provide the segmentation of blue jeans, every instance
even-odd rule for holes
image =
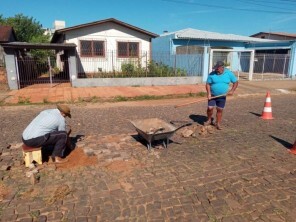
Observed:
[[[68,136],[66,132],[67,131],[57,131],[50,133],[46,134],[43,136],[38,137],[27,140],[22,139],[24,144],[30,147],[39,147],[51,145],[54,146],[53,152],[52,153],[52,157],[58,156],[59,157],[63,157],[66,146]]]

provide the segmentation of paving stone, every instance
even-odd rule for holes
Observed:
[[[44,215],[40,215],[37,220],[39,222],[46,222],[47,221],[47,217]]]
[[[62,220],[62,219],[64,216],[62,212],[57,212],[58,211],[54,212],[50,212],[48,213],[47,218],[49,221],[53,221],[55,220],[59,221],[57,220]]]
[[[3,214],[2,212],[1,217],[1,221],[5,222],[8,221],[16,221],[17,217],[17,215],[15,214],[9,214],[11,215]]]
[[[21,218],[16,221],[25,222],[33,222],[33,218],[29,217],[25,218]]]
[[[79,216],[75,218],[77,219],[74,221],[79,222],[88,222],[88,218],[87,217]]]
[[[30,210],[29,205],[18,205],[16,209],[16,213],[19,214],[21,214],[29,212],[29,208]]]

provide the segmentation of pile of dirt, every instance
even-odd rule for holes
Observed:
[[[66,158],[68,161],[62,164],[56,164],[56,170],[69,170],[78,167],[88,166],[99,165],[98,161],[98,157],[96,155],[90,156],[86,155],[83,150],[82,148],[75,148]],[[129,175],[134,169],[143,167],[145,166],[136,159],[133,158],[129,160],[119,160],[113,161],[107,164],[100,165],[100,167],[102,167],[106,168],[106,170],[118,173],[120,173],[123,175]]]
[[[78,147],[74,149],[66,158],[68,161],[64,163],[60,164],[56,164],[57,169],[72,169],[76,167],[97,165],[98,161],[97,156],[87,156],[81,148]]]

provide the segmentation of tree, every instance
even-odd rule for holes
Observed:
[[[37,43],[49,43],[50,41],[50,35],[44,35],[44,31],[41,24],[31,17],[25,16],[22,14],[18,14],[13,17],[4,18],[3,15],[0,15],[0,25],[7,25],[13,27],[14,30],[18,41],[22,42]],[[46,61],[48,56],[52,56],[55,54],[50,50],[44,50],[36,49],[34,50],[30,50],[30,55],[37,59],[41,61]]]
[[[29,51],[34,58],[38,58],[38,60],[42,61],[47,60],[47,57],[50,56],[50,57],[55,55],[53,54],[55,54],[53,50],[45,50],[37,49],[33,49]],[[31,39],[31,43],[47,43],[51,40],[50,39],[49,35],[38,35],[40,36],[35,36]]]
[[[17,14],[13,17],[4,18],[3,15],[0,15],[0,24],[5,25],[11,26],[13,27],[17,37],[18,41],[25,42],[36,42],[37,39],[42,40],[42,42],[47,41],[45,42],[49,42],[50,40],[49,36],[45,37],[44,36],[43,34],[44,32],[41,24],[31,17],[25,16],[22,14]]]

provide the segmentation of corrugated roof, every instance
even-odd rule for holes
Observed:
[[[273,40],[255,38],[246,36],[242,36],[233,34],[225,34],[200,30],[189,28],[181,30],[175,32],[167,33],[160,35],[163,36],[173,34],[174,34],[176,38],[181,39],[189,39],[208,40],[227,41],[231,41],[250,42],[272,42]]]
[[[11,26],[1,26],[0,24],[0,42],[6,42],[10,41],[11,34],[12,36],[13,34],[13,36],[16,41],[16,37],[13,29]]]

